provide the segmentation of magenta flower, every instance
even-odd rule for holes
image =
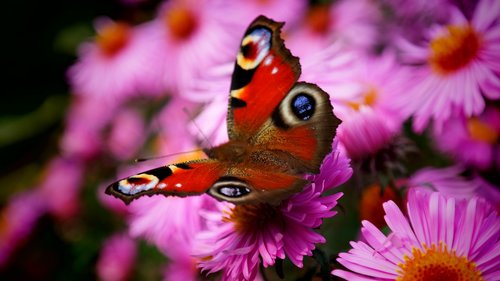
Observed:
[[[467,117],[462,114],[458,114],[453,118],[451,118],[444,123],[446,130],[442,130],[435,127],[433,136],[437,147],[442,151],[450,155],[460,163],[482,170],[490,169],[500,171],[500,146],[498,142],[500,134],[500,109],[494,106],[487,106],[484,112],[476,117]]]
[[[42,196],[36,191],[29,191],[31,192],[17,194],[9,200],[9,202],[0,212],[0,264],[0,268],[4,266],[8,261],[12,253],[30,234],[35,226],[39,218],[46,213],[46,207]]]
[[[267,204],[234,206],[230,204],[220,205],[220,210],[205,215],[213,223],[207,223],[208,229],[197,236],[194,255],[199,258],[199,265],[203,271],[210,273],[219,271],[223,271],[223,280],[253,280],[258,272],[260,259],[265,267],[273,265],[277,258],[282,259],[288,257],[298,267],[303,267],[303,257],[312,255],[312,251],[317,243],[325,243],[325,238],[315,231],[322,223],[323,219],[332,217],[337,213],[331,210],[336,204],[342,193],[323,196],[323,192],[342,184],[350,178],[352,172],[347,158],[336,150],[325,159],[320,174],[310,178],[313,182],[305,187],[303,191],[292,196],[277,206],[272,206]]]
[[[107,281],[123,281],[130,280],[136,260],[137,252],[137,247],[135,241],[126,234],[115,234],[107,239],[104,243],[96,266],[97,274],[100,280]]]
[[[96,23],[97,36],[94,42],[83,43],[79,50],[79,61],[68,70],[68,77],[74,93],[79,95],[92,96],[113,101],[122,100],[132,96],[143,95],[160,95],[164,90],[161,77],[165,62],[160,59],[162,52],[151,38],[150,30],[144,26],[133,27],[123,22],[116,22],[106,19],[101,19]]]
[[[393,98],[401,93],[407,85],[407,71],[396,64],[393,54],[386,53],[378,57],[364,59],[354,66],[351,75],[342,82],[324,86],[331,94],[337,116],[343,121],[338,130],[339,140],[351,158],[358,159],[374,155],[378,151],[389,144],[400,131],[405,118],[393,105]]]
[[[349,270],[337,269],[333,270],[332,274],[347,280],[497,280],[500,273],[500,255],[498,249],[500,245],[500,222],[498,214],[488,203],[478,197],[474,197],[467,200],[457,200],[453,198],[447,198],[436,192],[429,192],[415,189],[410,191],[407,207],[408,211],[408,218],[404,216],[400,209],[391,201],[384,203],[385,219],[392,232],[387,236],[368,221],[362,221],[362,233],[366,242],[351,242],[352,249],[348,252],[339,254],[338,261]]]
[[[80,192],[84,178],[85,166],[80,161],[67,158],[59,157],[51,160],[44,172],[44,177],[39,187],[40,193],[44,200],[48,212],[60,219],[70,219],[77,215],[80,205],[80,199],[79,201]]]
[[[376,24],[380,19],[380,11],[373,1],[359,0],[344,1],[336,1],[332,4],[328,5],[317,5],[310,8],[302,23],[296,29],[291,31],[287,39],[287,43],[294,54],[302,58],[321,51],[328,47],[335,42],[341,42],[350,48],[354,48],[361,51],[370,52],[377,42],[377,29]]]
[[[144,141],[147,137],[143,117],[136,111],[129,109],[126,109],[119,111],[112,121],[110,125],[109,135],[107,139],[107,149],[116,159],[123,160],[127,160],[136,156]]]
[[[413,75],[414,86],[410,89],[401,93],[401,98],[395,101],[405,113],[414,117],[414,129],[420,132],[424,130],[430,120],[434,120],[437,127],[442,129],[442,123],[450,118],[455,110],[463,111],[466,117],[480,114],[485,109],[485,99],[500,99],[500,65],[496,62],[500,61],[499,43],[500,39],[500,20],[500,5],[498,1],[492,0],[481,0],[477,5],[471,19],[467,20],[462,13],[454,9],[450,21],[447,25],[428,29],[428,39],[423,46],[412,45],[411,43],[402,44],[406,59],[409,63],[423,66],[415,68]]]

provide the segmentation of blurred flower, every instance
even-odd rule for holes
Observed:
[[[39,218],[46,213],[46,207],[40,193],[35,190],[32,190],[27,192],[18,194],[11,198],[8,203],[0,212],[0,268],[4,266],[8,261],[11,254],[31,233]]]
[[[131,279],[133,270],[136,262],[137,248],[135,241],[126,234],[116,234],[105,240],[96,266],[97,274],[100,280],[107,281],[123,281]]]
[[[112,121],[108,139],[107,140],[107,149],[116,159],[123,160],[129,159],[135,156],[141,147],[142,143],[147,139],[143,117],[138,112],[131,109],[124,109],[119,111]]]
[[[438,129],[442,129],[442,123],[450,118],[455,109],[463,111],[466,117],[480,114],[485,108],[485,98],[494,99],[500,99],[500,66],[495,62],[500,61],[500,53],[498,49],[500,38],[499,28],[500,6],[499,2],[494,0],[480,0],[470,21],[465,18],[458,10],[454,9],[450,21],[447,25],[428,29],[429,40],[422,47],[407,42],[401,45],[407,62],[416,65],[424,65],[413,69],[413,76],[414,86],[410,89],[401,93],[400,98],[396,102],[406,114],[414,116],[414,129],[419,132],[423,131],[431,119],[435,120],[435,125]]]
[[[343,0],[327,5],[315,5],[310,7],[301,24],[294,30],[287,34],[286,42],[293,54],[302,58],[321,51],[335,42],[340,41],[352,48],[356,48],[362,51],[370,52],[377,42],[377,28],[375,23],[380,20],[380,13],[374,2],[363,0]]]
[[[500,172],[500,146],[498,141],[500,134],[500,108],[493,106],[487,106],[482,114],[477,116],[467,117],[463,114],[458,114],[446,121],[443,125],[446,129],[435,128],[433,134],[437,147],[442,151],[451,155],[454,159],[463,164],[469,166],[482,170],[492,169]]]
[[[96,23],[97,35],[94,41],[82,44],[79,50],[79,60],[68,71],[68,77],[74,94],[92,96],[105,100],[115,102],[122,101],[132,96],[145,95],[155,95],[162,94],[164,90],[161,78],[166,62],[161,59],[164,50],[160,49],[152,37],[151,31],[144,25],[133,27],[124,22],[115,22],[108,19],[99,19]]]
[[[312,255],[312,251],[317,243],[323,243],[327,240],[315,231],[321,224],[324,218],[332,217],[337,213],[332,210],[343,193],[323,196],[323,192],[344,183],[352,174],[348,159],[336,150],[324,160],[319,176],[310,177],[312,183],[308,185],[300,192],[283,201],[277,206],[265,204],[234,206],[230,204],[222,205],[220,211],[214,212],[207,218],[215,223],[208,224],[208,230],[201,233],[196,238],[195,254],[200,260],[200,267],[209,273],[223,270],[223,280],[253,280],[258,271],[260,260],[266,267],[274,264],[277,258],[284,259],[287,255],[296,266],[303,267],[303,257]]]
[[[66,220],[72,218],[77,215],[81,203],[79,197],[84,178],[85,166],[80,161],[73,159],[61,157],[53,158],[44,172],[44,176],[40,184],[39,189],[47,208],[50,213],[60,219]]]
[[[466,200],[457,200],[453,198],[446,198],[436,192],[426,192],[415,190],[410,191],[407,207],[409,212],[407,219],[393,201],[389,201],[384,204],[386,215],[385,219],[392,232],[387,237],[371,223],[367,221],[363,221],[362,233],[367,242],[351,242],[352,249],[347,253],[341,253],[337,260],[350,271],[338,269],[333,270],[332,274],[348,280],[441,280],[445,279],[462,280],[495,280],[498,275],[498,269],[500,262],[500,256],[497,250],[499,246],[500,221],[498,215],[490,205],[477,197]]]
[[[391,142],[394,137],[400,133],[402,124],[405,119],[399,111],[393,107],[393,98],[401,93],[406,85],[407,74],[406,70],[397,65],[393,55],[389,53],[385,53],[378,57],[365,58],[354,67],[352,76],[342,82],[336,90],[333,86],[331,92],[333,100],[336,115],[343,121],[338,130],[339,139],[342,145],[347,151],[349,156],[354,159],[361,159],[373,155]],[[336,91],[341,91],[343,95],[336,95]]]
[[[102,152],[103,146],[103,139],[102,132],[112,119],[118,107],[118,104],[110,102],[91,96],[78,96],[73,99],[68,111],[66,118],[65,130],[60,142],[60,148],[63,155],[70,158],[79,159],[83,161],[89,161],[96,158]]]

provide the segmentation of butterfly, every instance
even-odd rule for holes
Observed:
[[[229,142],[205,150],[209,158],[162,166],[118,181],[108,186],[105,192],[121,199],[127,204],[143,195],[189,196],[207,193],[217,199],[238,204],[249,204],[262,203],[277,204],[292,194],[300,191],[308,182],[303,176],[307,174],[317,174],[324,158],[331,152],[333,139],[340,121],[335,115],[327,93],[314,84],[303,82],[297,82],[301,72],[299,61],[285,46],[280,34],[283,24],[262,16],[258,16],[249,26],[244,35],[237,55],[231,82],[227,120]]]

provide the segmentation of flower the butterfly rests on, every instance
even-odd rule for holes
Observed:
[[[301,72],[299,60],[286,49],[280,35],[280,29],[283,24],[275,22],[263,16],[259,16],[250,25],[243,37],[237,57],[230,87],[229,108],[227,117],[229,141],[219,146],[205,150],[209,158],[168,165],[147,171],[113,183],[106,189],[107,193],[122,199],[126,203],[144,195],[190,196],[207,193],[217,199],[237,204],[250,203],[266,203],[275,204],[302,189],[308,182],[303,175],[318,173],[323,160],[331,151],[332,143],[339,121],[333,114],[333,110],[328,94],[315,85],[304,82],[297,82]]]

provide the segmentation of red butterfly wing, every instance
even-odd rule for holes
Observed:
[[[204,194],[227,170],[223,164],[216,160],[206,159],[164,166],[141,173],[118,181],[107,187],[106,193],[121,199],[128,204],[133,200],[144,195],[150,195],[161,194],[169,196],[186,196]]]
[[[239,53],[238,53],[232,78],[230,98],[230,106],[228,114],[228,129],[230,139],[247,140],[259,130],[285,96],[296,82],[301,72],[298,58],[293,56],[284,46],[283,41],[280,37],[280,29],[283,24],[274,22],[260,15],[249,27],[242,41]]]

